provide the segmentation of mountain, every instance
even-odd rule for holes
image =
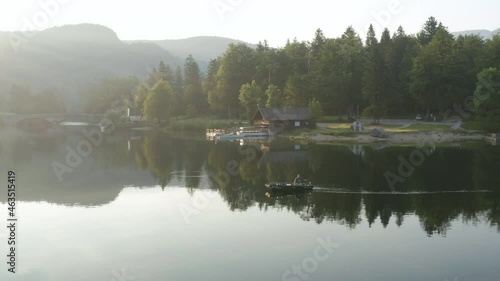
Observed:
[[[492,39],[494,35],[499,34],[500,34],[500,28],[493,31],[485,30],[470,30],[455,32],[451,33],[456,37],[457,37],[461,35],[478,35],[484,38],[485,39]]]
[[[79,96],[91,83],[108,76],[118,76],[135,75],[142,79],[156,65],[162,60],[173,68],[184,63],[185,58],[190,54],[198,61],[201,70],[205,72],[209,60],[219,57],[227,48],[229,44],[244,43],[251,47],[257,46],[238,40],[212,36],[205,36],[176,40],[142,41],[121,41],[113,30],[100,25],[88,24],[79,24],[52,28],[31,33],[27,36],[20,32],[0,32],[0,106],[4,103],[13,84],[30,86],[35,94],[46,89],[55,89],[63,97],[70,110],[78,107]],[[496,33],[500,33],[500,28],[494,31],[482,30],[472,30],[453,33],[456,35],[465,34],[479,34],[486,38],[491,38]]]
[[[135,75],[139,77],[143,77],[162,60],[173,67],[179,65],[183,62],[164,49],[153,43],[141,42],[126,44],[119,40],[115,32],[104,26],[89,24],[81,24],[51,28],[43,31],[35,32],[27,38],[18,32],[0,32],[0,97],[5,96],[13,84],[29,85],[35,92],[49,88],[55,88],[64,96],[67,101],[86,88],[92,82],[107,76]],[[21,42],[19,47],[16,42]]]
[[[212,36],[199,36],[185,39],[169,40],[145,41],[128,41],[127,43],[147,42],[155,44],[168,51],[175,56],[183,60],[189,55],[191,54],[199,64],[202,71],[205,71],[209,61],[218,57],[225,52],[229,44],[237,44],[242,43],[252,47],[256,47],[256,45],[238,40],[228,38]]]

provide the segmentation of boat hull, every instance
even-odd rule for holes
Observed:
[[[288,183],[270,183],[266,184],[266,186],[271,192],[282,193],[295,193],[312,191],[314,187],[314,186],[310,184],[296,185]]]

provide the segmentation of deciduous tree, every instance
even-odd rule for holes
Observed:
[[[257,109],[257,108],[265,106],[266,100],[264,93],[255,81],[252,81],[252,84],[248,83],[243,85],[240,90],[239,97],[240,102],[246,110],[247,116],[250,120]]]
[[[171,115],[172,109],[173,92],[171,87],[168,81],[161,80],[151,89],[146,100],[144,104],[144,110],[143,110],[146,120],[151,121],[156,121],[158,124],[162,121],[168,120]]]

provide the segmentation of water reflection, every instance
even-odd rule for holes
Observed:
[[[402,226],[408,216],[418,216],[422,229],[429,235],[438,234],[445,235],[453,221],[461,220],[467,223],[486,222],[500,230],[500,192],[473,192],[484,190],[500,190],[500,177],[496,163],[500,163],[500,147],[475,144],[434,148],[425,161],[405,182],[398,184],[398,194],[385,194],[390,191],[384,176],[385,171],[397,171],[399,163],[398,156],[408,157],[415,147],[390,147],[381,143],[372,146],[352,145],[322,145],[310,143],[299,143],[278,139],[271,142],[231,143],[211,143],[198,136],[175,136],[162,132],[147,133],[133,132],[121,132],[108,136],[70,173],[65,174],[62,183],[57,179],[51,165],[54,161],[65,161],[68,146],[75,148],[84,137],[81,133],[62,132],[50,134],[36,135],[17,132],[2,132],[0,150],[0,163],[2,170],[15,169],[22,173],[23,191],[19,196],[23,201],[40,201],[68,205],[97,206],[111,203],[126,186],[153,187],[183,186],[192,193],[199,189],[208,188],[218,192],[230,210],[244,211],[253,206],[266,210],[270,208],[287,210],[307,221],[313,221],[319,224],[333,222],[354,228],[364,219],[371,225],[379,223],[386,227],[391,224]],[[309,194],[272,198],[265,197],[265,183],[271,181],[292,181],[298,172],[324,188]],[[218,175],[231,171],[228,184],[221,184],[206,175]],[[436,191],[463,191],[468,193],[432,193]],[[0,202],[6,202],[3,193]]]

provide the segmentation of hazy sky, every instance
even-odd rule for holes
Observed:
[[[428,17],[432,15],[449,27],[450,31],[457,31],[469,29],[485,29],[492,30],[500,28],[500,0],[494,0],[354,0],[348,1],[326,0],[160,0],[123,1],[112,0],[0,0],[0,30],[5,31],[24,30],[34,28],[40,29],[67,24],[88,23],[101,24],[112,28],[122,40],[141,39],[176,39],[202,35],[215,35],[239,39],[253,43],[266,39],[274,46],[283,46],[287,39],[310,40],[317,28],[321,28],[327,37],[335,37],[341,35],[350,24],[364,36],[367,26],[372,23],[380,28],[388,26],[392,33],[401,24],[409,34],[417,32]]]

